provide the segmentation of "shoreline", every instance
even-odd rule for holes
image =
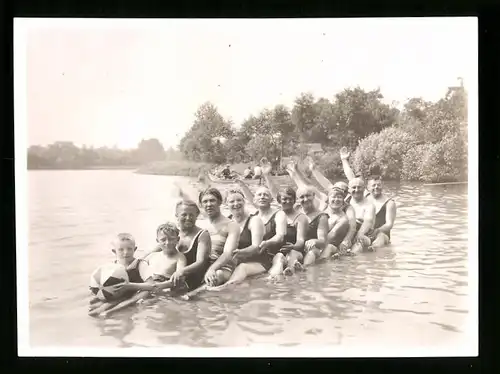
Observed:
[[[100,166],[76,168],[66,167],[57,168],[53,167],[35,168],[28,168],[27,171],[48,170],[66,170],[79,171],[102,170],[130,170],[137,174],[147,175],[168,176],[180,176],[197,178],[202,173],[211,171],[217,165],[203,162],[183,161],[160,161],[140,166]],[[447,181],[427,182],[416,180],[407,180],[383,179],[387,182],[410,182],[423,183],[428,186],[467,185],[469,181],[457,181],[459,180]],[[231,164],[231,169],[242,174],[242,170],[250,163],[240,163],[236,164]]]

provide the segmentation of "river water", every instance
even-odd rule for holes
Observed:
[[[175,200],[173,183],[193,184],[189,178],[141,175],[125,170],[103,170],[98,171],[29,171],[28,176],[29,242],[28,246],[29,278],[29,332],[31,347],[158,347],[172,344],[196,347],[234,347],[255,344],[273,344],[282,346],[317,345],[410,347],[459,345],[467,342],[467,319],[469,315],[467,189],[462,186],[447,187],[416,184],[386,184],[386,191],[397,199],[398,211],[391,245],[374,253],[364,254],[314,266],[305,272],[271,283],[263,278],[252,279],[233,289],[204,295],[194,302],[165,298],[118,313],[106,319],[87,317],[88,276],[97,266],[113,260],[110,243],[114,233],[128,231],[135,235],[140,251],[155,246],[155,230],[158,224],[173,217]]]

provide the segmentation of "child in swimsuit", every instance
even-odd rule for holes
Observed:
[[[145,259],[148,263],[153,274],[153,279],[156,283],[155,286],[156,290],[159,290],[176,287],[176,288],[184,286],[184,282],[174,285],[170,278],[174,272],[178,271],[186,266],[186,257],[178,250],[179,236],[179,230],[175,224],[170,222],[166,222],[168,223],[160,225],[157,229],[157,241],[162,250],[161,252],[156,252],[152,253]]]
[[[93,316],[100,315],[104,316],[138,302],[138,301],[147,297],[150,291],[154,290],[154,282],[151,275],[151,270],[145,261],[135,258],[134,254],[137,249],[135,239],[129,233],[119,233],[113,241],[113,247],[112,251],[116,257],[115,263],[125,266],[129,278],[129,282],[125,284],[119,284],[114,287],[116,292],[121,294],[120,298],[116,300],[108,302],[103,302],[93,298],[90,302],[89,315]]]

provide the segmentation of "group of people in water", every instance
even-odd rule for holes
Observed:
[[[181,189],[179,200],[175,208],[176,221],[160,225],[157,230],[157,247],[140,258],[133,257],[136,249],[134,238],[128,234],[121,234],[116,237],[113,250],[117,258],[116,262],[126,266],[130,282],[115,287],[127,293],[127,298],[111,302],[91,301],[89,315],[105,315],[166,289],[186,297],[202,290],[213,290],[240,282],[249,277],[268,272],[270,280],[282,275],[290,275],[319,261],[364,251],[372,251],[389,244],[396,215],[396,206],[394,200],[384,194],[380,175],[370,175],[367,179],[367,186],[362,178],[356,177],[348,162],[349,152],[342,148],[341,157],[348,184],[342,181],[332,184],[315,166],[311,159],[309,166],[312,175],[325,192],[319,190],[306,179],[295,163],[288,165],[287,170],[298,189],[288,187],[280,189],[270,176],[270,165],[262,165],[262,175],[268,186],[259,185],[254,194],[244,180],[237,180],[240,189],[230,189],[224,196],[219,189],[206,184],[196,200]],[[202,211],[207,219],[205,228],[198,227],[197,220]],[[230,213],[226,218],[220,210],[225,201]],[[272,204],[274,198],[280,206]]]

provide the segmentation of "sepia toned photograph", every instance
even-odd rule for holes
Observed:
[[[472,17],[416,18],[217,19],[14,19],[14,56],[17,309],[19,356],[226,357],[387,357],[474,356],[478,355],[477,80],[477,19]]]

